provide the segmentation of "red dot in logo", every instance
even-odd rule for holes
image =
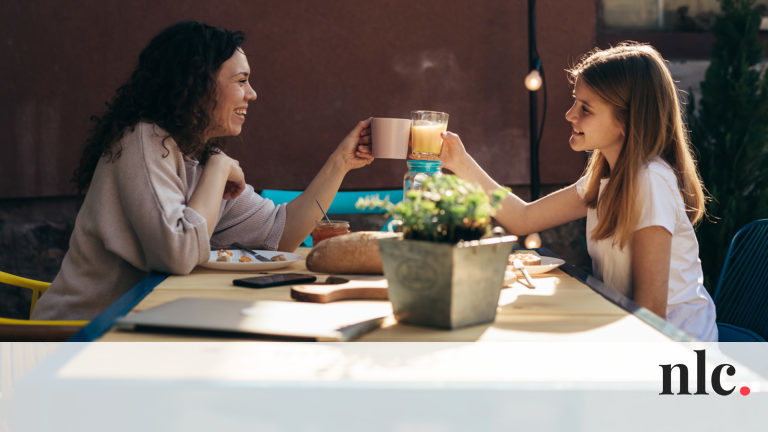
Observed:
[[[746,386],[744,386],[740,388],[740,391],[741,395],[745,396],[749,395],[750,392],[750,388]]]

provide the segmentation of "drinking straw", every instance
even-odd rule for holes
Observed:
[[[325,211],[322,206],[316,198],[315,201],[318,206],[323,214],[325,218],[328,223],[331,223],[331,221]]]

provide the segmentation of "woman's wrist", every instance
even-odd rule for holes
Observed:
[[[210,156],[205,164],[205,168],[213,167],[215,169],[226,167],[228,163],[228,157],[220,153],[218,153]]]
[[[326,162],[326,166],[332,174],[336,174],[338,175],[345,176],[350,169],[348,168],[343,156],[337,152],[333,152]]]
[[[228,177],[230,171],[232,170],[233,166],[237,166],[238,162],[234,159],[222,154],[218,154],[210,157],[205,166],[221,172]]]
[[[477,165],[473,158],[468,153],[454,161],[456,162],[447,168],[454,172],[458,176],[462,178],[466,178],[471,176],[472,168]]]

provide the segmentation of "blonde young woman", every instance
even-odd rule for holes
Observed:
[[[541,231],[586,216],[588,251],[592,259],[594,274],[607,284],[656,314],[702,341],[717,341],[714,304],[702,283],[703,277],[693,225],[703,216],[705,197],[687,135],[676,86],[660,54],[651,46],[633,43],[624,43],[613,48],[589,52],[569,73],[573,87],[574,103],[564,116],[573,129],[569,142],[572,150],[592,152],[583,176],[574,184],[529,204],[512,193],[506,197],[496,219],[512,233],[520,235]],[[463,178],[480,183],[487,191],[500,187],[467,153],[458,135],[446,131],[443,155],[444,166]]]

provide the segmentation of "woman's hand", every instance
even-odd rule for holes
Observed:
[[[463,172],[472,160],[471,156],[468,154],[460,138],[458,135],[449,131],[445,131],[441,135],[443,139],[443,145],[440,158],[443,162],[443,166],[448,169],[461,176],[463,176]]]
[[[225,199],[233,199],[240,195],[245,189],[245,184],[244,173],[238,161],[222,153],[211,155],[207,163],[208,164],[214,164],[211,168],[220,170],[224,173],[226,173],[226,184],[225,182],[222,198]]]
[[[341,142],[331,156],[330,159],[335,161],[342,168],[344,173],[368,165],[374,160],[371,150],[371,133],[370,126],[371,118],[359,122],[356,126]]]

